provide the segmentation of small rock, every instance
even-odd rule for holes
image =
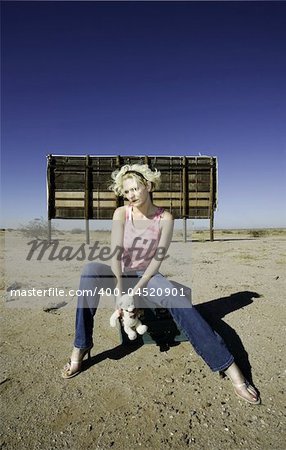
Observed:
[[[62,302],[54,303],[53,302],[49,303],[44,308],[43,306],[43,311],[48,312],[53,311],[65,306],[66,304],[67,306],[67,303],[63,301]]]
[[[10,295],[6,294],[5,299],[6,303],[11,302],[17,300],[15,297],[11,297]]]
[[[165,381],[167,383],[173,383],[174,382],[174,378],[166,378]]]
[[[11,284],[6,290],[8,292],[10,292],[12,290],[16,290],[21,289],[23,285],[22,284],[18,282],[15,282]]]

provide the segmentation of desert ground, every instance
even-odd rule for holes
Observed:
[[[163,262],[161,272],[171,280],[192,288],[192,302],[223,337],[241,367],[260,392],[262,403],[256,406],[245,403],[234,394],[230,381],[209,370],[187,341],[164,349],[156,344],[120,346],[118,329],[109,328],[112,305],[107,308],[104,296],[97,314],[91,363],[84,364],[82,373],[68,381],[61,378],[61,370],[69,358],[73,343],[76,296],[59,297],[54,291],[48,295],[27,297],[11,295],[11,290],[62,288],[66,294],[69,289],[77,289],[81,270],[87,260],[60,260],[57,256],[61,247],[70,246],[76,251],[84,242],[84,234],[68,232],[52,237],[58,240],[59,247],[53,255],[47,251],[38,260],[39,249],[29,256],[32,239],[15,230],[1,231],[2,252],[1,313],[1,423],[0,449],[42,449],[149,449],[276,450],[285,449],[285,300],[286,230],[268,230],[255,232],[247,230],[215,231],[215,242],[208,241],[208,232],[193,232],[184,243],[180,232],[176,232],[169,251],[169,257]],[[110,233],[92,231],[91,242],[98,241],[104,246],[109,245]]]

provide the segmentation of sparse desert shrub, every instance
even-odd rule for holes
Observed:
[[[280,228],[268,228],[267,231],[268,236],[285,236],[286,234],[286,229]]]
[[[267,231],[263,229],[259,230],[255,230],[255,229],[253,230],[249,230],[249,235],[256,238],[262,237],[266,235],[267,233]]]
[[[75,228],[71,230],[71,234],[82,234],[84,231],[82,229],[78,228]]]
[[[41,217],[41,218],[37,219],[37,218],[30,220],[27,224],[23,225],[20,225],[19,231],[25,236],[30,238],[43,239],[47,239],[48,235],[48,220],[46,220]],[[52,225],[51,229],[53,233],[59,231]]]

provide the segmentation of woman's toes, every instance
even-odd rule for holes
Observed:
[[[235,390],[238,396],[242,397],[243,398],[248,401],[253,403],[258,401],[259,397],[258,393],[257,392],[254,387],[246,383],[242,384],[244,385],[239,386],[235,386]]]

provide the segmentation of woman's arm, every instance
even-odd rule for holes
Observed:
[[[145,286],[152,277],[154,275],[158,272],[163,260],[166,255],[172,239],[173,233],[174,221],[172,215],[167,211],[165,211],[161,220],[161,236],[158,244],[157,251],[160,249],[163,254],[158,255],[156,251],[155,255],[150,262],[143,275],[138,282],[134,287],[134,293],[138,289],[140,289]]]
[[[111,237],[111,251],[112,253],[111,268],[117,280],[117,287],[121,293],[122,290],[122,274],[121,259],[120,255],[122,255],[123,249],[124,228],[125,218],[125,206],[116,209],[113,215]]]

